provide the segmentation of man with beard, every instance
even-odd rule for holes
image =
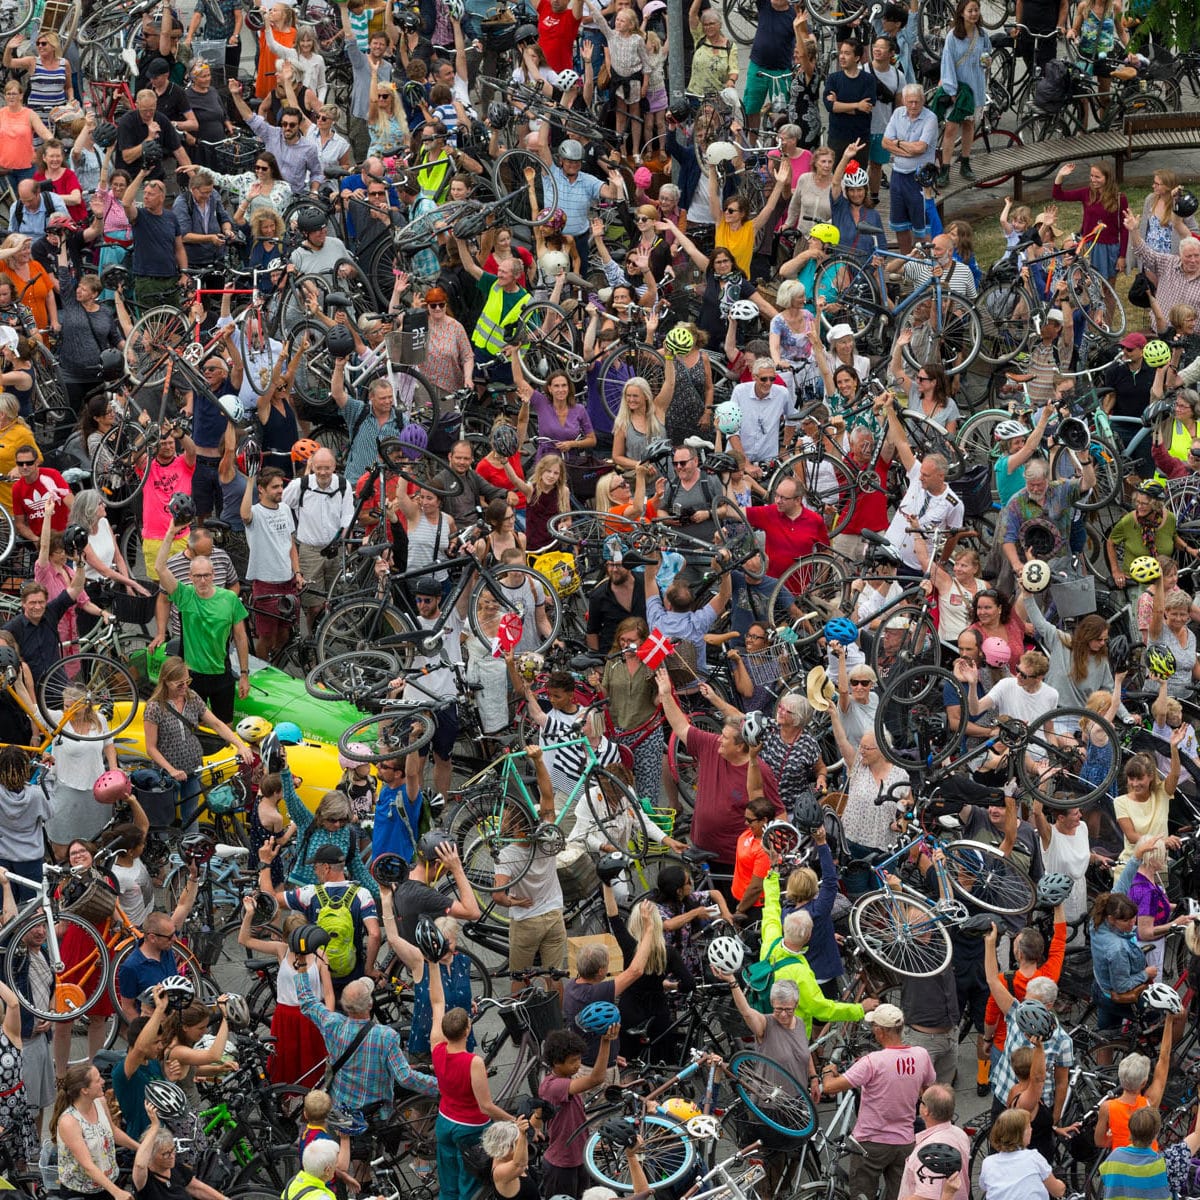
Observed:
[[[605,578],[588,596],[588,620],[586,637],[589,650],[607,653],[613,642],[619,622],[631,616],[646,618],[646,604],[644,582],[605,546]]]

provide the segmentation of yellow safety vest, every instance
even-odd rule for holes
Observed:
[[[530,298],[528,293],[523,293],[505,316],[503,314],[504,292],[498,282],[494,281],[472,335],[472,341],[475,347],[493,356],[498,354],[504,349],[506,338],[502,317],[505,324],[510,325],[518,319]]]

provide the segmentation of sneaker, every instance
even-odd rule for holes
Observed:
[[[960,174],[963,179],[970,181],[974,181],[976,177],[970,164],[969,159],[960,159]]]
[[[880,185],[882,190],[890,190],[890,185],[887,173],[885,172],[881,172],[881,176]]]
[[[937,181],[937,186],[942,187],[948,186],[950,181],[950,169],[948,165],[944,165],[938,170]]]
[[[988,1095],[991,1089],[989,1083],[976,1083],[976,1096],[981,1098]]]

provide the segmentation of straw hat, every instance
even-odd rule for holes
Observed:
[[[806,682],[807,699],[814,710],[822,712],[829,711],[835,692],[834,686],[828,678],[826,670],[823,666],[815,666],[809,671]]]

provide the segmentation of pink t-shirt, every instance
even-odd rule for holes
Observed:
[[[879,1049],[856,1060],[843,1075],[859,1092],[859,1114],[852,1134],[857,1139],[895,1145],[903,1145],[914,1141],[914,1119],[919,1098],[924,1089],[937,1080],[929,1053],[922,1047],[903,1046]]]
[[[966,1169],[970,1159],[970,1139],[964,1131],[951,1123],[941,1123],[927,1128],[916,1135],[915,1148],[906,1161],[899,1194],[904,1197],[918,1196],[924,1200],[942,1200],[942,1179],[928,1179],[919,1169],[918,1151],[925,1143],[941,1143],[952,1146],[961,1152],[963,1166],[962,1181],[952,1200],[969,1200],[969,1189],[970,1177]]]
[[[178,454],[169,465],[164,466],[155,458],[151,459],[143,495],[143,538],[162,541],[170,524],[170,515],[166,506],[175,492],[191,494],[194,463],[189,464],[184,455]],[[186,536],[187,529],[180,531],[180,536]]]
[[[46,587],[48,601],[52,600],[67,589],[69,576],[65,578],[51,563],[34,563],[34,581]],[[76,603],[67,609],[58,626],[59,641],[64,644],[64,653],[69,653],[66,647],[73,647],[77,640],[76,606],[90,602],[85,590]]]

